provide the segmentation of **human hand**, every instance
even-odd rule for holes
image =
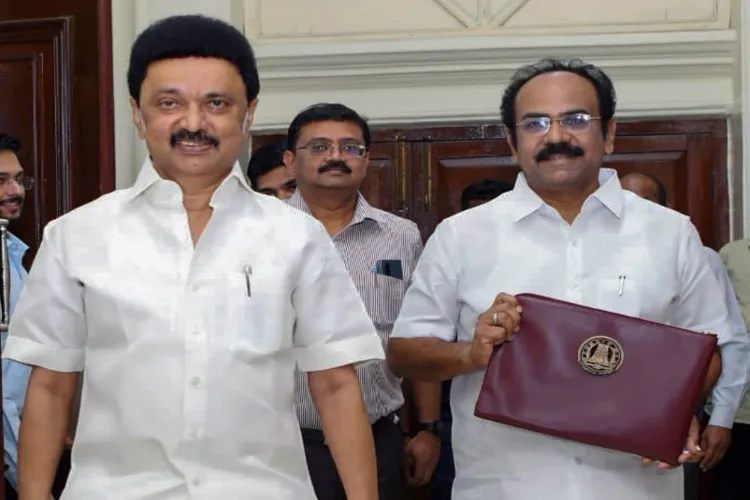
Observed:
[[[704,430],[701,440],[701,445],[704,451],[704,456],[700,463],[700,468],[706,472],[718,464],[725,454],[731,443],[731,429],[719,426],[708,425]]]
[[[440,438],[431,432],[421,431],[414,438],[407,440],[404,451],[404,463],[407,481],[410,486],[421,486],[427,484],[431,478],[440,456]]]
[[[500,293],[496,297],[491,307],[478,317],[472,341],[467,347],[468,364],[475,369],[485,368],[489,362],[495,346],[511,340],[513,335],[519,327],[522,309],[515,297],[505,293]]]
[[[693,416],[685,448],[678,459],[678,463],[681,464],[695,462],[699,462],[703,456],[703,451],[698,444],[699,440],[699,425],[697,419]],[[678,465],[674,465],[646,458],[642,458],[641,461],[643,465],[650,465],[656,463],[658,470],[670,470],[680,466]]]

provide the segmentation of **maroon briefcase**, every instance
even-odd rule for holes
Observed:
[[[716,335],[699,333],[667,325],[532,294],[518,294],[517,298],[523,309],[520,328],[511,341],[498,347],[491,358],[475,408],[477,417],[578,442],[647,457],[675,465],[684,448],[690,425],[717,343]]]

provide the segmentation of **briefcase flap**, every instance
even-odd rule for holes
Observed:
[[[680,328],[532,294],[518,294],[517,298],[523,310],[520,328],[511,341],[498,347],[491,358],[475,408],[476,417],[549,435],[676,464],[683,449],[717,341],[715,335],[697,333]]]

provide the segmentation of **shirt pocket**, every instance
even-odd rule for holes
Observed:
[[[291,347],[294,316],[291,304],[291,292],[284,284],[283,277],[278,276],[275,280],[265,276],[249,276],[243,272],[234,272],[225,276],[224,297],[215,309],[217,313],[216,321],[217,329],[221,330],[230,350],[247,359],[272,356]]]
[[[404,280],[377,273],[372,273],[373,277],[373,286],[368,288],[365,298],[365,302],[368,311],[374,324],[379,331],[386,330],[390,331],[397,318],[406,292],[407,284]]]
[[[641,306],[639,280],[632,269],[622,269],[618,272],[613,272],[598,278],[597,303],[596,307],[605,310],[636,317],[641,317]]]

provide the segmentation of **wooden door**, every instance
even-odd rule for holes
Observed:
[[[726,157],[726,129],[724,120],[675,120],[671,121],[628,122],[618,125],[614,154],[604,158],[604,166],[616,169],[621,176],[634,171],[649,173],[659,178],[665,185],[671,207],[690,216],[706,245],[717,248],[727,242],[729,234]],[[429,235],[440,221],[460,210],[461,191],[471,183],[487,178],[513,182],[521,168],[512,160],[502,129],[497,126],[473,127],[410,131],[414,149],[413,184],[415,205],[411,214],[425,236]]]
[[[51,220],[115,188],[110,4],[108,0],[2,0],[0,8],[0,130],[19,139],[22,144],[20,159],[27,173],[36,179],[35,188],[28,193],[22,218],[10,229],[31,247],[25,262],[29,265],[39,244],[43,227]]]

